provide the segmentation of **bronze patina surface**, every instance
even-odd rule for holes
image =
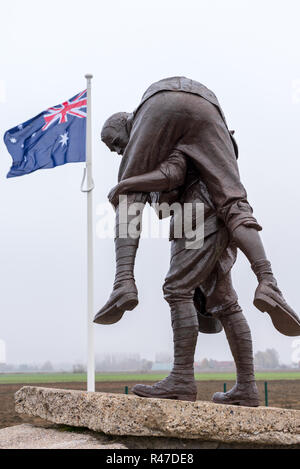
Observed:
[[[213,402],[251,406],[258,406],[258,395],[254,374],[251,333],[231,281],[231,270],[235,261],[238,248],[246,255],[259,282],[254,297],[254,304],[260,311],[268,312],[276,329],[283,334],[290,336],[300,335],[300,321],[297,315],[286,302],[278,287],[264,249],[259,233],[262,228],[253,215],[253,211],[247,199],[247,193],[241,182],[237,163],[238,149],[232,133],[228,128],[223,112],[215,95],[202,84],[184,77],[171,77],[152,84],[144,94],[140,103],[133,113],[117,113],[110,117],[103,126],[101,138],[111,150],[123,155],[119,171],[118,185],[111,190],[108,198],[116,208],[116,276],[113,291],[107,303],[95,316],[95,323],[110,324],[119,320],[126,310],[132,310],[138,303],[137,291],[134,279],[134,261],[139,242],[139,236],[132,238],[128,232],[126,237],[119,236],[120,231],[125,234],[119,218],[119,196],[127,193],[129,203],[137,202],[144,203],[156,200],[175,202],[181,205],[202,203],[204,207],[204,236],[203,245],[196,249],[187,249],[185,236],[174,236],[174,215],[171,219],[170,239],[172,244],[170,268],[163,287],[165,300],[170,304],[174,343],[174,366],[168,377],[152,386],[136,385],[132,391],[139,396],[189,400],[194,401],[196,397],[193,363],[198,332],[215,333],[224,328],[237,370],[237,383],[228,393],[216,393],[213,397]]]

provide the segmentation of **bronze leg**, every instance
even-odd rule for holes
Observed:
[[[176,302],[171,304],[171,315],[173,332],[174,352],[174,361],[173,368],[169,376],[153,385],[153,386],[138,384],[133,387],[132,392],[142,397],[156,398],[175,399],[194,401],[196,400],[197,390],[196,383],[194,377],[194,356],[198,333],[198,324],[197,313],[192,301],[187,302]]]
[[[271,264],[267,259],[260,236],[256,229],[241,225],[233,231],[233,238],[238,247],[242,250],[250,262],[252,269],[258,280],[259,284],[256,290],[253,304],[262,312],[267,312],[270,316],[274,326],[281,333],[288,336],[300,336],[300,320],[297,314],[287,303],[278,287],[272,271]]]
[[[111,295],[106,303],[95,316],[94,322],[100,324],[113,324],[120,320],[125,312],[134,309],[138,303],[138,296],[134,276],[134,269],[136,253],[139,245],[139,237],[135,238],[131,237],[129,231],[129,223],[135,216],[128,216],[128,223],[122,225],[119,220],[119,206],[116,211],[116,227],[115,232],[116,236],[115,241],[116,269],[115,278]]]
[[[225,393],[218,392],[213,395],[213,403],[232,404],[247,406],[259,406],[259,400],[257,388],[255,380],[254,369],[251,333],[247,322],[238,303],[237,303],[220,315],[220,319],[224,328],[227,339],[235,362],[236,368],[237,378],[235,386],[229,391]]]

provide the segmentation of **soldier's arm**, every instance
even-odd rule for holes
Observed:
[[[119,195],[125,194],[131,192],[168,192],[183,185],[185,180],[187,165],[185,155],[178,151],[176,151],[171,154],[167,160],[163,162],[154,170],[148,173],[122,180],[119,184],[111,190],[108,196],[111,203],[116,206]]]

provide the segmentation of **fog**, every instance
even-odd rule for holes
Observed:
[[[105,202],[107,194],[116,183],[120,159],[101,143],[99,136],[102,123],[112,112],[134,110],[147,86],[167,76],[183,75],[199,81],[214,91],[219,98],[230,128],[235,130],[240,152],[239,163],[241,176],[256,217],[263,226],[262,236],[280,286],[290,304],[298,311],[300,306],[298,291],[300,250],[299,237],[299,133],[300,99],[299,26],[300,6],[298,1],[196,0],[109,1],[54,0],[50,2],[5,0],[1,4],[0,132],[2,136],[6,130],[67,99],[85,88],[84,73],[93,72],[93,137],[95,224],[99,221],[96,207]],[[86,360],[86,304],[85,197],[80,191],[83,163],[71,164],[17,178],[5,179],[12,160],[2,141],[0,145],[0,338],[6,342],[7,362],[77,362]],[[137,352],[152,360],[156,352],[173,350],[169,309],[162,296],[162,284],[168,268],[170,246],[167,239],[142,239],[137,257],[136,274],[140,303],[134,311],[126,313],[120,322],[111,326],[95,326],[96,353]],[[283,362],[291,362],[293,339],[279,334],[273,327],[269,317],[256,310],[252,304],[256,280],[245,257],[241,252],[233,271],[235,287],[252,331],[255,351],[276,348]],[[95,237],[95,311],[104,304],[110,294],[114,275],[114,240]],[[231,360],[225,334],[199,335],[196,360],[206,357],[222,360]]]

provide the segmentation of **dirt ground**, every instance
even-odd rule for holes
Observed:
[[[16,425],[23,423],[29,423],[47,426],[46,422],[38,418],[22,417],[15,413],[14,406],[14,393],[22,387],[22,384],[0,384],[0,428]],[[280,380],[268,382],[269,396],[269,406],[296,409],[300,410],[300,380]],[[217,391],[223,391],[223,383],[219,381],[202,381],[198,383],[198,400],[210,401],[213,393]],[[100,382],[96,384],[96,391],[101,392],[124,393],[127,384],[130,392],[131,387],[136,383],[133,382]],[[50,384],[33,384],[36,386],[60,388],[80,390],[85,390],[87,384],[83,383],[54,383]],[[264,383],[260,380],[258,384],[261,402],[261,405],[264,405]],[[227,390],[235,383],[231,382],[227,382]],[[151,384],[149,381],[145,384]]]

